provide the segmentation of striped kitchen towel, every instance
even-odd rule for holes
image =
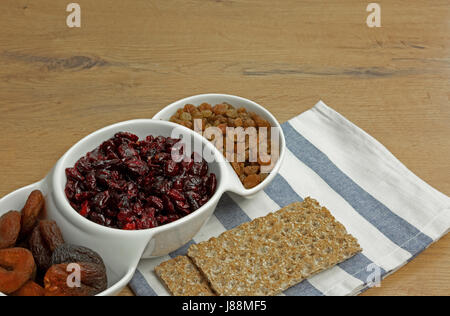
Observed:
[[[197,236],[187,245],[165,257],[142,260],[130,285],[134,292],[140,296],[169,294],[154,272],[155,266],[173,257],[185,254],[190,244],[201,242],[243,223],[277,210],[284,206],[308,196],[312,197],[328,208],[337,220],[344,224],[348,231],[359,240],[363,252],[331,269],[310,278],[284,292],[285,295],[354,295],[363,291],[376,280],[377,272],[381,279],[403,266],[450,230],[450,198],[434,189],[411,172],[382,145],[369,135],[320,101],[314,108],[283,124],[288,150],[279,174],[267,188],[250,200],[226,193],[222,198],[213,217]]]

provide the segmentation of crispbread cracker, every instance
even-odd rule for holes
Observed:
[[[207,281],[192,262],[187,256],[180,256],[160,264],[160,265],[155,268],[155,272],[165,284],[171,293],[176,296],[211,296],[215,295],[210,288]]]
[[[294,203],[276,212],[241,225],[217,237],[190,247],[188,255],[203,274],[208,280],[211,287],[217,294],[229,296],[240,295],[250,296],[263,295],[275,295],[313,275],[329,268],[352,257],[362,250],[355,238],[348,234],[344,226],[335,220],[327,209],[320,207],[319,202],[307,197],[302,203]]]

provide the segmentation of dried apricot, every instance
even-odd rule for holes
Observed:
[[[51,260],[52,252],[45,243],[40,230],[39,226],[36,226],[33,231],[30,237],[29,242],[29,248],[31,251],[36,262],[37,268],[41,271],[46,271],[51,265]]]
[[[21,227],[21,216],[20,212],[16,211],[11,211],[7,213],[0,217],[0,249],[9,248],[15,245],[19,235]]]
[[[31,193],[24,207],[21,212],[22,214],[21,229],[20,236],[24,237],[31,233],[36,223],[40,213],[43,209],[45,204],[45,200],[43,195],[41,191],[37,190]]]
[[[39,222],[39,227],[41,235],[46,245],[51,252],[52,252],[58,247],[63,244],[64,244],[64,240],[61,232],[55,221],[45,220],[43,220]]]
[[[31,278],[35,268],[35,263],[32,255],[29,250],[22,248],[10,248],[0,250],[0,292],[8,294],[15,292],[19,289]]]
[[[107,289],[107,280],[106,271],[102,269],[102,267],[94,263],[78,262],[76,263],[68,263],[53,265],[47,272],[44,278],[45,292],[45,296],[93,296]],[[74,265],[79,267],[79,284],[76,284],[76,269],[74,270]]]
[[[36,296],[44,296],[45,294],[44,288],[41,287],[41,286],[34,282],[30,280],[18,290],[12,293],[11,296],[29,296],[27,297]]]
[[[85,262],[92,263],[96,264],[100,266],[106,271],[106,268],[102,259],[100,255],[90,249],[85,247],[68,244],[63,244],[56,248],[52,255],[52,265],[75,262]]]

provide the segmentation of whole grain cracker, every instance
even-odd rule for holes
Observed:
[[[276,212],[241,225],[217,237],[190,247],[188,255],[203,274],[208,280],[211,287],[217,294],[226,296],[241,295],[249,296],[258,295],[275,295],[313,275],[330,268],[350,258],[362,250],[356,239],[347,232],[344,226],[337,221],[326,208],[320,206],[318,202],[310,198],[306,198],[303,202],[294,203]]]
[[[210,288],[207,281],[192,262],[187,256],[180,256],[160,264],[160,265],[155,268],[156,273],[165,284],[171,293],[176,296],[214,296],[215,294]]]

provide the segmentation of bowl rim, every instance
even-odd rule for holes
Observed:
[[[265,116],[270,118],[275,123],[275,127],[279,129],[280,143],[279,159],[270,173],[260,184],[250,189],[246,189],[233,171],[235,177],[241,186],[238,190],[230,190],[234,193],[246,197],[252,196],[263,189],[276,177],[283,162],[286,152],[286,139],[283,130],[279,121],[275,118],[273,114],[264,107],[256,102],[246,98],[234,95],[217,93],[207,93],[205,94],[200,94],[187,97],[173,102],[156,113],[152,118],[155,119],[170,122],[160,117],[170,112],[169,111],[179,107],[182,103],[186,104],[193,103],[192,100],[211,98],[220,98],[229,99],[222,102],[229,102],[229,100],[234,100],[238,102],[247,103],[259,109]],[[171,115],[175,113],[175,109]],[[201,135],[202,138],[208,140]]]
[[[76,226],[84,228],[92,232],[110,234],[117,236],[132,236],[141,237],[167,230],[177,226],[181,226],[190,220],[209,210],[225,191],[227,179],[225,175],[225,165],[218,162],[222,179],[218,183],[216,191],[206,204],[193,212],[173,222],[152,228],[141,230],[126,230],[107,227],[96,223],[80,215],[70,204],[64,192],[65,181],[61,187],[60,182],[61,177],[66,178],[65,173],[65,167],[67,160],[73,156],[73,152],[85,143],[90,140],[97,137],[101,134],[110,130],[114,130],[125,125],[144,123],[169,126],[175,128],[179,128],[202,142],[202,146],[208,147],[214,154],[215,158],[220,159],[222,155],[211,143],[193,131],[175,123],[150,119],[134,119],[113,124],[102,128],[84,137],[70,148],[61,158],[55,167],[52,177],[52,182],[53,189],[51,191],[55,198],[60,213]],[[103,138],[100,142],[107,141]]]

